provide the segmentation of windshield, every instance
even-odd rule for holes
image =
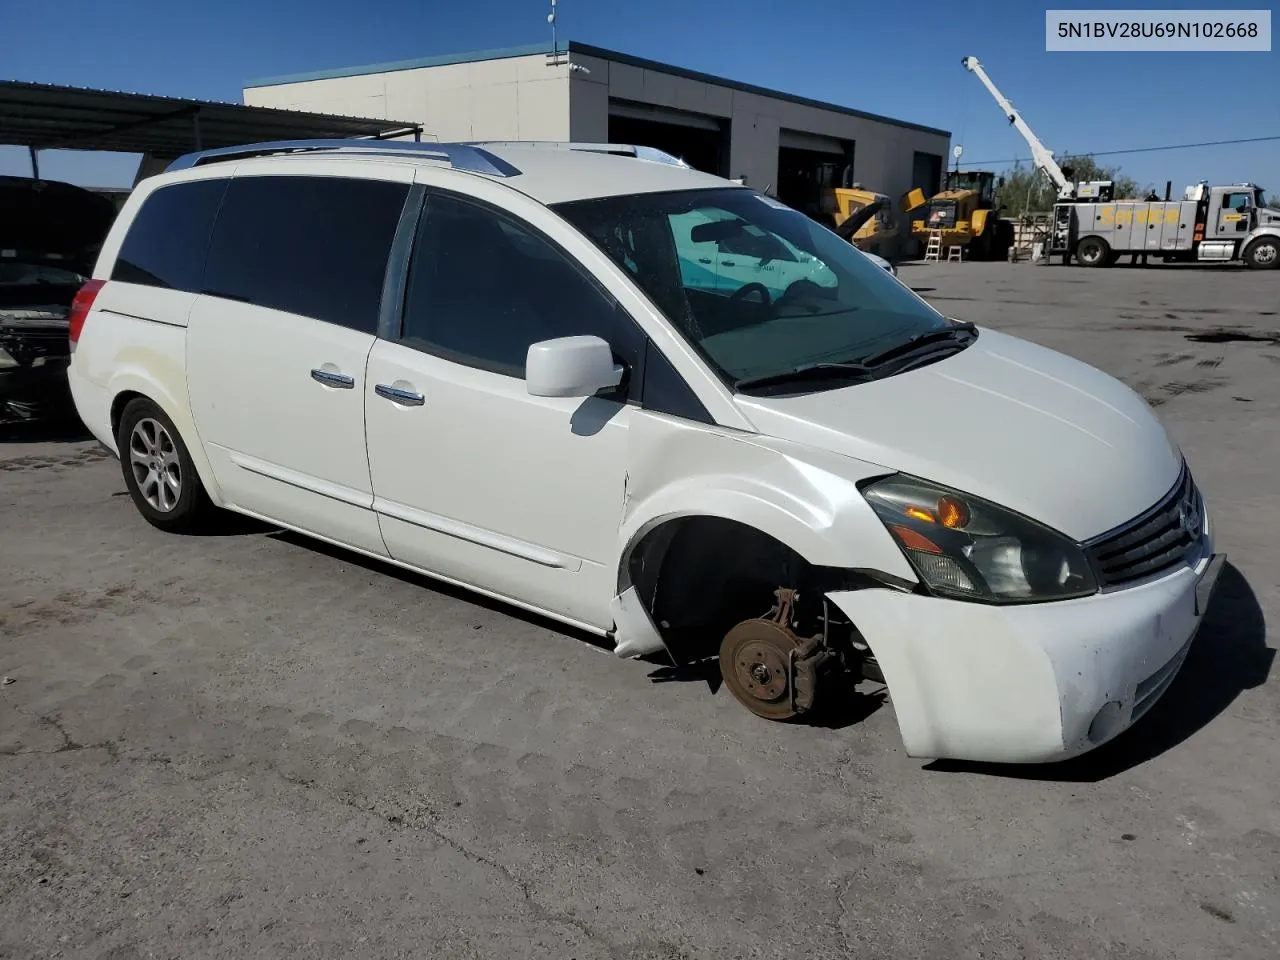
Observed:
[[[554,207],[632,276],[675,326],[729,384],[774,375],[809,363],[855,363],[901,345],[923,333],[949,328],[946,320],[852,245],[800,213],[748,189],[734,188],[615,197],[573,202]]]

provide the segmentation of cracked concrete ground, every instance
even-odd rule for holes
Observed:
[[[621,660],[555,627],[390,569],[247,524],[216,538],[167,537],[144,524],[124,495],[117,464],[83,441],[0,442],[0,672],[14,681],[0,687],[0,958],[138,958],[143,957],[750,958],[1273,958],[1280,953],[1280,692],[1268,630],[1280,614],[1280,276],[1229,270],[1087,269],[998,264],[907,265],[900,276],[943,310],[1062,349],[1122,377],[1158,404],[1205,489],[1230,566],[1183,672],[1162,702],[1126,737],[1077,763],[1029,769],[920,762],[903,756],[890,704],[870,700],[823,728],[758,721],[702,677]]]

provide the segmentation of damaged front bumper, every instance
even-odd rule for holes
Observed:
[[[855,623],[872,650],[884,676],[907,753],[914,757],[1024,763],[1054,761],[1084,753],[1115,737],[1146,712],[1166,690],[1183,663],[1225,559],[1206,550],[1197,562],[1152,582],[1076,600],[1020,606],[990,606],[881,589],[834,592],[827,595]]]
[[[65,357],[59,362],[53,362],[33,367],[13,367],[0,370],[0,424],[26,422],[59,418],[70,415],[74,408],[67,382],[67,361]]]
[[[75,409],[68,382],[69,348],[66,322],[22,322],[16,320],[0,324],[0,424],[56,419],[70,415]]]

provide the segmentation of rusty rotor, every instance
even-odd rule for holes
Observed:
[[[797,714],[794,698],[792,655],[803,643],[790,628],[776,619],[751,619],[739,623],[728,632],[721,643],[719,656],[720,670],[725,683],[735,698],[757,715],[767,719],[780,720],[790,719]]]

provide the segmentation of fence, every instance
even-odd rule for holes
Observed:
[[[1013,226],[1013,248],[1019,260],[1030,259],[1035,245],[1047,246],[1052,224],[1052,214],[1045,213],[1041,214],[1028,214],[1016,219],[1008,218]]]

